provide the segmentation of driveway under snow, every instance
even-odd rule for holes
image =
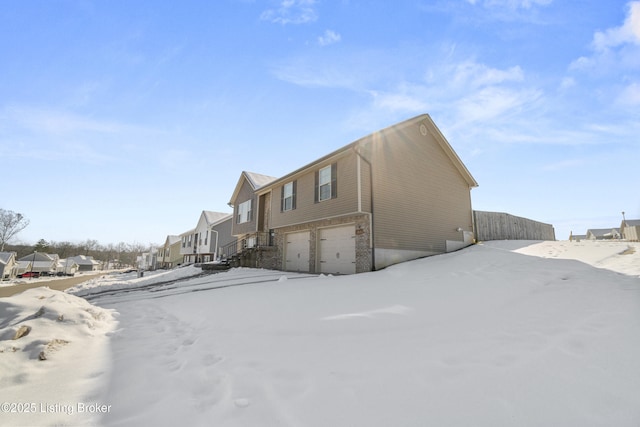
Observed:
[[[69,405],[75,412],[2,413],[0,424],[23,425],[64,423],[76,425],[364,426],[640,426],[640,244],[624,244],[610,247],[564,242],[497,242],[402,264],[378,272],[340,277],[307,275],[248,269],[178,280],[180,274],[195,275],[197,271],[185,269],[148,278],[103,279],[72,290],[95,304],[93,308],[82,299],[66,294],[66,305],[49,309],[47,298],[54,298],[58,291],[32,291],[0,301],[0,313],[13,316],[0,330],[0,390],[4,401]],[[69,342],[37,361],[37,350],[54,336]],[[65,312],[82,314],[94,309],[93,317],[73,315],[73,323],[56,322],[54,314]],[[32,324],[32,334],[14,341],[8,337],[22,324]],[[41,302],[50,317],[21,320],[36,310]],[[570,258],[575,249],[589,254],[588,261],[601,269]],[[78,403],[95,403],[94,413],[78,412]],[[48,333],[29,343],[28,339],[48,327]],[[85,325],[91,319],[93,330]]]

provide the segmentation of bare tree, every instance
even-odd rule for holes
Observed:
[[[5,244],[14,236],[29,225],[29,220],[21,214],[8,210],[0,209],[0,251],[4,251]]]

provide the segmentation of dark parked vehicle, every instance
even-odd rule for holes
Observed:
[[[38,278],[40,277],[40,273],[38,272],[26,272],[17,276],[19,278],[30,278],[30,277],[34,278]]]

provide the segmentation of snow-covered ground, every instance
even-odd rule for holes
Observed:
[[[453,253],[400,264],[379,272],[340,277],[308,275],[242,268],[212,275],[202,275],[193,267],[139,277],[120,275],[97,279],[64,293],[40,288],[0,300],[0,417],[0,425],[81,425],[298,426],[640,426],[640,244],[619,242],[488,242]],[[13,340],[21,325],[31,327],[29,335]]]
[[[36,278],[16,278],[9,280],[4,280],[0,281],[0,287],[9,287],[42,282],[57,281],[64,280],[69,278],[69,276],[43,276]],[[99,274],[103,273],[102,271],[95,272],[81,272],[75,273],[74,277],[79,277],[87,275]],[[105,274],[114,274],[119,273],[116,271],[104,272]]]

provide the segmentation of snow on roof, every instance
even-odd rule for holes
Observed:
[[[251,172],[243,171],[243,172],[248,179],[250,183],[254,188],[256,190],[276,180],[278,178],[274,177],[260,174]]]
[[[177,235],[168,235],[167,238],[167,243],[170,245],[172,245],[181,241],[181,237]]]
[[[619,233],[619,229],[615,228],[611,227],[613,228],[597,229],[591,229],[587,230],[587,234],[590,233],[596,236],[603,236],[613,233],[611,232]]]
[[[0,252],[0,262],[2,262],[5,264],[17,253],[13,252]]]
[[[53,256],[43,252],[35,252],[31,254],[23,257],[18,260],[27,261],[50,261],[55,260]]]
[[[220,222],[229,218],[233,215],[229,213],[214,212],[212,211],[205,211],[207,210],[203,211],[203,215],[204,215],[208,224],[211,225]]]
[[[251,172],[243,171],[239,179],[229,203],[231,207],[232,205],[238,195],[243,183],[243,178],[247,180],[252,187],[254,191],[267,185],[279,179],[274,177]]]

